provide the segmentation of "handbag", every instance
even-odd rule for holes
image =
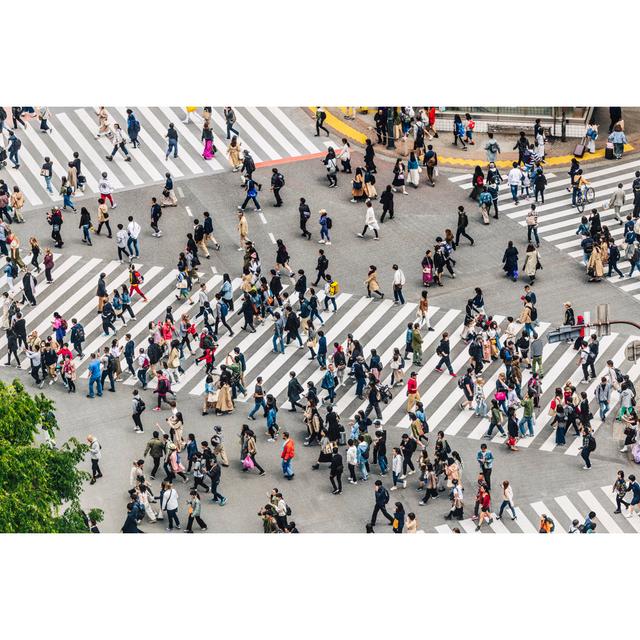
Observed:
[[[247,455],[242,461],[242,465],[244,469],[248,470],[252,469],[256,466],[255,465],[252,459],[248,453]]]
[[[501,391],[497,391],[495,394],[495,398],[498,402],[502,402],[506,400],[506,396],[505,392]]]

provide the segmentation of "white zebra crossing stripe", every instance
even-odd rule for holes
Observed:
[[[145,119],[162,139],[164,148],[161,148],[154,140],[151,131],[146,130],[146,135],[142,138],[145,131],[141,132],[141,136],[144,145],[148,146],[159,158],[163,159],[166,153],[167,145],[165,136],[167,127],[164,127],[152,111],[146,107],[139,107],[139,111]],[[170,156],[165,162],[168,169],[174,177],[183,177],[183,173]],[[183,160],[194,174],[198,174],[203,173],[203,168],[191,160],[185,150],[185,152]]]
[[[599,404],[594,399],[595,391],[600,382],[601,375],[597,375],[595,380],[591,383],[586,391],[588,399],[595,404],[593,411],[595,417],[591,424],[592,432],[595,434],[603,423],[599,417]],[[624,342],[622,347],[616,352],[612,358],[615,368],[619,368],[625,358],[625,349],[632,339],[630,336]],[[570,455],[577,456],[582,445],[581,438],[576,438],[566,450],[564,455]],[[640,372],[640,365],[634,365],[628,372],[630,380],[633,382]],[[612,389],[609,407],[615,407],[619,393]],[[611,410],[615,413],[615,408]]]
[[[501,520],[496,519],[496,514],[491,512],[491,517],[494,522],[489,525],[493,531],[497,534],[507,534],[511,533],[510,531]],[[483,523],[483,527],[485,526]]]
[[[612,486],[605,486],[600,489],[605,495],[613,506],[617,508],[617,502],[616,504],[615,494],[612,490]],[[629,524],[636,532],[640,533],[640,517],[635,516],[630,518],[626,518],[626,520]],[[622,514],[629,513],[626,509]],[[601,512],[596,512],[599,518]]]
[[[98,336],[87,345],[83,345],[84,358],[77,358],[76,366],[78,368],[89,359],[90,353],[95,352],[103,346],[105,342],[109,342],[113,338],[113,334],[105,336],[103,332],[99,331]],[[175,270],[163,278],[154,288],[145,293],[150,300],[167,286],[168,281],[175,278]],[[89,335],[96,329],[102,326],[100,314],[98,314],[84,327],[85,335]],[[145,285],[149,283],[162,271],[161,267],[152,266],[145,274]],[[139,311],[143,309],[144,301],[140,300],[131,306],[136,316]],[[81,377],[86,377],[86,373]]]
[[[452,534],[454,533],[452,529],[447,525],[446,524],[444,525],[439,525],[434,527],[437,533],[442,534]]]
[[[429,332],[424,336],[422,346],[423,355],[429,346],[437,339],[441,338],[441,333],[448,329],[449,325],[456,319],[460,312],[457,310],[450,310],[445,313],[444,317],[440,319],[434,328],[434,332]],[[406,404],[406,396],[399,392],[393,398],[389,404],[383,411],[383,423],[388,422],[401,407]],[[417,376],[418,388],[426,378],[432,371],[439,358],[438,356],[432,356],[427,362],[418,372]],[[452,349],[460,339],[460,333],[462,324],[450,332],[450,345]],[[408,371],[410,365],[408,363],[404,371]],[[366,400],[362,406],[366,407]]]
[[[283,123],[285,127],[302,145],[305,149],[311,153],[318,153],[320,150],[293,122],[279,107],[271,107],[269,110],[277,117],[279,121]]]
[[[125,174],[132,184],[137,185],[143,184],[143,181],[129,163],[124,160],[119,149],[113,157],[113,162],[115,161],[117,167]],[[87,113],[85,109],[76,109],[75,112],[78,117],[83,123],[91,135],[95,129],[95,125]],[[96,142],[100,145],[106,154],[110,154],[113,150],[113,142],[101,135]]]
[[[169,108],[161,107],[160,109],[163,113],[174,125],[179,134],[179,147],[181,141],[184,147],[185,140],[202,158],[202,152],[204,148],[204,143],[198,140],[191,132],[178,116]],[[205,162],[204,158],[201,162],[210,164],[215,170],[222,170],[223,168],[221,164],[214,158]]]
[[[416,305],[406,304],[401,306],[400,310],[394,316],[393,321],[387,322],[383,328],[370,340],[367,343],[364,349],[363,354],[365,358],[369,357],[372,349],[377,349],[394,330],[401,326],[403,322],[410,313],[412,313]],[[350,388],[345,390],[342,396],[335,405],[335,409],[338,414],[347,409],[350,403],[355,400],[355,385]],[[398,338],[381,357],[382,367],[386,367],[392,356],[394,348],[400,344],[404,344],[404,330],[401,330],[401,334]],[[384,380],[384,373],[381,373],[381,380]]]
[[[57,125],[48,135],[61,151],[67,159],[67,161],[64,166],[67,167],[69,161],[73,160],[73,151],[59,132]],[[87,163],[83,163],[81,166],[81,173],[86,179],[86,187],[94,193],[98,193],[98,183],[90,171],[88,170]]]
[[[574,519],[580,522],[585,518],[576,508],[570,501],[567,496],[561,496],[556,498],[555,497],[555,501],[566,515],[569,519],[571,523]]]
[[[246,107],[246,109],[253,117],[278,143],[284,149],[292,156],[298,155],[298,152],[294,145],[290,143],[278,129],[273,127],[269,121],[257,107]]]
[[[42,163],[45,157],[49,157],[53,164],[53,173],[57,175],[60,178],[67,175],[67,170],[65,169],[46,145],[43,140],[44,134],[36,133],[33,127],[28,126],[25,133],[42,157]],[[44,182],[44,177],[40,176],[40,180]]]
[[[598,500],[592,492],[588,490],[579,491],[578,494],[588,507],[588,508],[596,513],[596,518],[605,528],[610,533],[623,533],[623,531],[613,519],[609,513]],[[596,528],[597,533],[598,528]]]
[[[241,131],[246,131],[249,136],[260,146],[261,150],[265,151],[270,160],[275,160],[282,158],[281,154],[268,143],[264,138],[251,124],[243,115],[241,109],[236,109],[237,123]]]
[[[58,118],[63,125],[71,134],[80,147],[86,157],[90,160],[100,173],[107,172],[112,186],[117,189],[124,186],[117,176],[110,169],[94,148],[85,138],[66,113],[59,113]],[[86,160],[82,163],[86,165]]]
[[[157,181],[164,180],[164,175],[148,160],[141,147],[135,148],[130,144],[126,147],[134,160],[140,165],[153,181]],[[158,159],[162,157],[163,153],[152,140],[152,144],[146,144],[143,146],[153,152],[155,146],[156,156]],[[122,108],[117,108],[116,110],[121,116],[126,123],[127,117],[126,110]],[[126,131],[126,124],[123,126],[123,136]],[[151,139],[150,135],[144,137],[147,138]]]
[[[427,415],[436,396],[449,382],[450,377],[447,371],[443,371],[429,388],[429,397],[422,398],[423,405],[427,411]],[[465,375],[463,369],[468,362],[469,358],[468,350],[465,346],[461,352],[454,360],[451,364],[454,371],[461,375]],[[438,362],[440,358],[437,354],[434,354],[423,368],[425,371],[425,377],[431,373]],[[451,336],[449,341],[451,349],[460,341],[462,327],[458,327],[454,333],[455,337]],[[452,391],[440,406],[438,410],[445,404],[451,408],[456,402],[455,391]],[[400,421],[398,425],[401,428],[408,428],[410,423],[409,416],[405,415]],[[493,319],[499,324],[504,320],[504,316],[494,315]],[[420,372],[417,377],[420,378]]]
[[[230,142],[226,140],[226,124],[224,119],[214,108],[212,111],[212,123],[214,130],[217,135],[220,142],[224,141],[225,146]],[[236,127],[235,128],[240,131],[240,135],[237,136],[238,140],[241,144],[241,148],[250,152],[255,163],[263,162],[253,146],[250,146],[243,134],[243,131]]]
[[[538,530],[525,515],[520,507],[515,507],[516,514],[517,518],[515,521],[516,525],[520,528],[523,533],[537,533]]]
[[[560,524],[559,520],[556,518],[546,505],[542,502],[535,502],[530,505],[534,510],[540,517],[544,514],[550,518],[554,521],[555,525],[554,533],[564,534],[568,533]]]
[[[469,518],[461,520],[456,523],[467,533],[476,533],[476,523]]]
[[[346,331],[349,324],[363,312],[366,307],[370,305],[371,301],[366,298],[362,298],[352,305],[344,315],[342,315],[326,334],[327,342],[329,344],[339,339],[342,333]],[[289,379],[288,375],[283,375],[280,379],[271,389],[271,393],[276,397],[286,389]],[[311,363],[305,357],[296,363],[291,369],[298,375]],[[316,377],[319,372],[314,372]],[[306,348],[303,352],[306,354]]]
[[[70,296],[60,298],[60,294],[72,288],[78,281],[83,279],[89,271],[102,262],[102,260],[96,258],[89,261],[80,269],[70,277],[64,280],[61,286],[51,293],[46,299],[39,301],[37,305],[32,312],[26,314],[25,319],[28,328],[30,326],[29,322],[33,321],[55,302],[59,302],[54,309],[64,317],[65,312],[78,300],[85,294],[87,285],[94,289],[96,284],[90,283],[80,288]],[[51,319],[47,318],[40,323],[35,329],[40,337],[46,330],[51,328]],[[0,339],[0,348],[4,347],[4,342]],[[69,267],[73,266],[77,261],[74,261]],[[79,260],[79,256],[71,256],[72,258],[77,257]],[[55,268],[52,274],[55,275]]]
[[[43,309],[48,309],[53,303],[57,301],[58,297],[55,290],[42,299],[38,300],[38,296],[36,296],[37,306],[24,316],[27,323],[41,313]],[[61,264],[55,265],[51,275],[55,279],[60,277],[75,265],[81,258],[80,256],[71,256]],[[79,279],[84,276],[83,272],[79,270],[64,282],[62,286],[67,287],[67,282],[71,281],[70,287]],[[6,336],[3,335],[0,339],[0,349],[6,345]]]
[[[602,357],[605,352],[612,344],[619,334],[612,334],[604,337],[600,342],[599,351],[594,364],[602,362]],[[583,378],[582,368],[579,364],[568,380],[577,388],[579,393],[578,385]],[[548,437],[546,441],[539,448],[545,451],[551,451],[556,447],[555,440],[555,429]],[[536,421],[539,425],[536,435],[539,434],[542,429],[547,423],[551,417],[548,412],[540,419]],[[591,395],[587,394],[590,400],[597,384],[597,375],[596,382],[592,384]],[[575,358],[577,355],[575,352],[571,355]],[[558,386],[564,386],[564,381],[563,383]],[[571,434],[566,433],[566,437]]]

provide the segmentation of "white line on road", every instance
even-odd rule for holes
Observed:
[[[185,206],[185,208],[187,212],[187,213],[191,218],[192,216],[193,215],[189,206]]]
[[[267,224],[267,221],[263,213],[261,212],[258,213],[258,214],[263,224]]]
[[[177,189],[178,193],[180,197],[184,197],[184,192],[182,188],[178,186]]]
[[[272,234],[274,233],[269,232],[269,237],[274,245],[275,243],[276,245],[276,240],[274,235]]]

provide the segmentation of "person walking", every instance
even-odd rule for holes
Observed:
[[[502,483],[502,500],[498,515],[496,516],[496,520],[501,520],[504,510],[507,506],[511,512],[512,516],[512,520],[517,520],[517,514],[515,510],[513,499],[513,490],[508,480],[504,480]]]
[[[167,149],[165,153],[165,161],[168,160],[170,154],[173,152],[173,157],[174,159],[178,157],[178,140],[179,136],[177,131],[173,123],[169,123],[167,133],[164,135],[167,140]]]
[[[482,443],[476,457],[480,467],[480,471],[483,475],[488,491],[491,491],[491,477],[494,461],[494,457],[492,453],[488,448],[487,444]]]
[[[293,479],[295,475],[293,471],[292,464],[293,459],[295,456],[295,447],[294,442],[291,438],[289,432],[285,431],[282,434],[283,441],[282,452],[281,450],[282,471],[285,478],[289,481]]]
[[[107,172],[102,172],[100,181],[98,185],[100,196],[106,203],[107,199],[114,210],[118,206],[113,197],[113,189],[109,180]]]
[[[229,106],[224,108],[223,113],[225,118],[226,132],[226,140],[230,139],[232,133],[238,136],[240,135],[239,131],[233,126],[236,124],[236,116],[233,108]]]
[[[280,190],[284,187],[285,183],[285,179],[283,175],[276,167],[272,167],[271,185],[271,189],[274,195],[276,201],[273,207],[282,207],[283,201],[280,195]]]
[[[161,510],[167,512],[167,531],[173,531],[175,525],[175,529],[180,529],[180,522],[177,514],[179,505],[179,499],[178,492],[173,487],[172,482],[164,482],[165,488],[161,498]]]
[[[89,449],[91,464],[91,468],[92,478],[89,484],[93,485],[98,479],[103,477],[103,475],[99,465],[102,454],[101,452],[102,448],[96,437],[92,435],[88,435],[87,440],[89,444]]]
[[[474,244],[474,240],[471,236],[467,234],[466,230],[469,224],[468,217],[464,209],[464,206],[460,205],[458,208],[458,214],[456,231],[455,240],[455,245],[458,246],[459,245],[461,236],[467,238],[470,242],[471,246],[475,245]]]
[[[359,238],[364,238],[366,234],[368,229],[372,230],[374,234],[374,240],[379,240],[379,233],[378,235],[379,226],[376,219],[375,214],[371,200],[367,200],[365,204],[367,208],[366,210],[365,221],[363,229],[361,233],[357,234]]]
[[[393,517],[388,512],[386,506],[390,499],[389,491],[384,487],[381,480],[376,480],[374,487],[374,499],[375,503],[371,518],[369,523],[372,528],[376,526],[377,515],[380,513],[387,519],[389,525],[393,525]]]
[[[406,279],[404,274],[397,264],[393,264],[392,269],[394,273],[393,278],[393,286],[394,304],[404,305],[405,301],[404,296],[402,290],[406,283]]]
[[[320,130],[323,130],[329,138],[330,133],[328,129],[324,125],[327,116],[324,107],[317,107],[315,115],[315,128],[316,130],[315,137],[320,137]]]
[[[202,531],[207,531],[207,525],[201,516],[201,502],[199,493],[195,490],[191,490],[189,500],[187,500],[188,514],[187,526],[184,532],[187,533],[193,533],[192,529],[194,521],[196,521]]]
[[[112,161],[119,149],[125,157],[125,162],[131,162],[131,157],[127,149],[124,136],[123,131],[118,123],[113,124],[113,135],[112,140],[114,145],[111,154],[105,156],[107,160]]]

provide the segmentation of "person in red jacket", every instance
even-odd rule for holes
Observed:
[[[282,435],[284,441],[281,455],[282,463],[282,470],[284,475],[288,480],[292,480],[295,474],[293,472],[292,465],[292,461],[295,455],[295,448],[294,441],[290,438],[290,434],[285,431]]]
[[[409,377],[407,384],[407,412],[410,412],[417,401],[420,401],[420,395],[418,389],[417,374],[414,370]]]

